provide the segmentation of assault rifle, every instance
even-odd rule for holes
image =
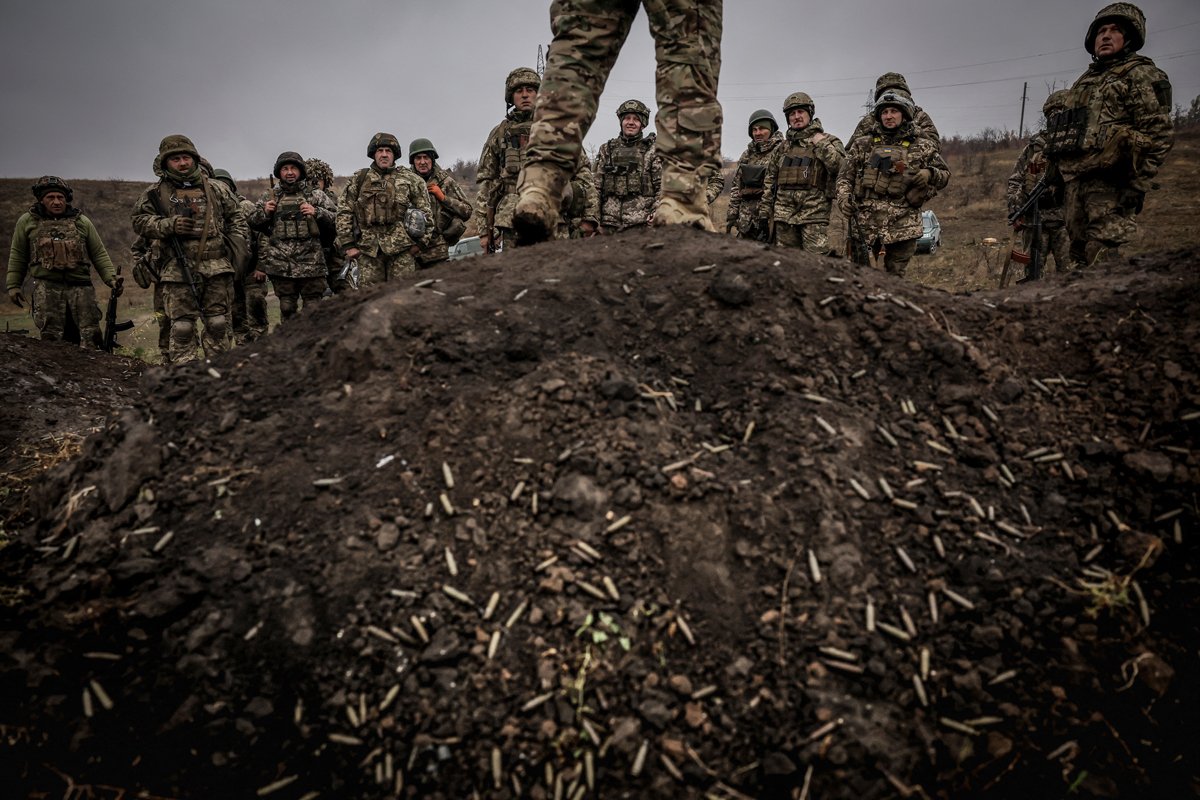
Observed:
[[[1050,172],[1046,171],[1030,191],[1025,203],[1008,215],[1008,224],[1014,228],[1014,236],[1017,231],[1016,224],[1030,214],[1030,219],[1027,226],[1031,232],[1031,241],[1030,252],[1025,253],[1013,248],[1001,276],[1000,284],[1003,288],[1007,284],[1009,271],[1012,261],[1027,265],[1026,275],[1017,281],[1021,283],[1041,279],[1043,263],[1042,244],[1042,224],[1040,202],[1042,195],[1050,188],[1049,183]]]
[[[115,278],[107,306],[105,318],[105,325],[103,335],[102,349],[108,353],[112,353],[116,345],[116,333],[134,328],[133,320],[117,321],[117,302],[123,291],[123,278],[119,273],[119,269]]]
[[[847,251],[852,263],[862,266],[870,266],[870,248],[862,229],[857,219],[857,209],[854,209],[851,214],[847,216]]]
[[[487,253],[492,254],[497,252],[496,240],[494,227],[496,208],[496,202],[489,197],[486,220],[486,234],[488,238]]]
[[[166,240],[170,245],[184,278],[190,289],[196,305],[197,313],[203,314],[203,304],[200,291],[193,272],[188,263],[184,249],[178,237],[174,233],[167,235]],[[159,215],[170,220],[170,215],[163,206],[157,189],[152,189],[149,193]]]

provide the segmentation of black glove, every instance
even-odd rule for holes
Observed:
[[[1120,191],[1118,198],[1118,203],[1122,210],[1129,214],[1137,214],[1141,212],[1144,204],[1145,192],[1130,188],[1125,188]]]

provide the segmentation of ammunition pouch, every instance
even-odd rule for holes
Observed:
[[[361,209],[362,218],[364,226],[389,226],[401,219],[402,209],[389,182],[385,181],[378,183],[364,184],[363,189],[359,196],[359,205]]]
[[[276,241],[305,239],[314,238],[320,235],[319,227],[315,219],[310,217],[305,218],[299,207],[307,200],[301,195],[285,195],[279,196],[273,219],[271,238]]]
[[[644,165],[644,153],[647,148],[643,143],[648,140],[641,140],[635,145],[618,145],[609,151],[607,161],[603,164],[600,190],[603,194],[617,197],[648,196],[653,194]]]
[[[863,169],[862,178],[857,195],[860,200],[864,197],[875,197],[895,200],[904,197],[911,179],[907,174],[907,148],[910,143],[906,141],[898,145],[876,145]]]
[[[76,227],[77,216],[59,219],[39,221],[33,236],[36,262],[45,269],[66,271],[76,267],[89,265],[85,240]]]
[[[506,132],[503,140],[504,144],[503,161],[501,172],[507,182],[515,182],[524,162],[530,134],[530,123],[525,123],[521,125],[510,127]]]
[[[441,231],[442,236],[448,245],[454,245],[460,240],[466,228],[466,223],[459,218],[452,215],[447,215],[448,221],[443,224]]]
[[[767,169],[764,164],[752,164],[742,163],[739,168],[739,189],[742,197],[756,197],[762,195]]]
[[[1083,151],[1084,143],[1088,128],[1089,109],[1085,106],[1061,110],[1047,117],[1045,135],[1046,143],[1045,152],[1048,156],[1057,157],[1078,155]]]

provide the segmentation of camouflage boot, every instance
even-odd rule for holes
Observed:
[[[654,214],[652,223],[656,226],[677,224],[686,225],[715,233],[715,228],[711,220],[705,203],[689,203],[674,197],[664,196]]]
[[[519,198],[514,212],[513,223],[518,247],[546,241],[553,237],[559,223],[559,211],[567,178],[559,169],[540,164],[526,166],[521,173],[518,185]]]

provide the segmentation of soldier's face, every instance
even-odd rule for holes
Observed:
[[[641,120],[639,116],[633,113],[629,113],[622,116],[620,123],[622,132],[626,136],[636,136],[643,128]]]
[[[881,111],[880,120],[884,128],[889,129],[894,129],[900,126],[903,121],[903,115],[899,108],[888,106]]]
[[[375,152],[374,159],[374,163],[382,169],[390,168],[394,164],[395,156],[393,150],[389,147],[378,147]]]
[[[1097,33],[1093,48],[1098,57],[1110,56],[1120,52],[1125,47],[1125,36],[1120,26],[1114,23],[1108,23],[1101,26]]]
[[[758,142],[763,142],[769,139],[772,132],[770,126],[760,125],[754,125],[751,130],[751,136],[753,141]]]
[[[172,155],[167,158],[167,165],[170,170],[179,173],[188,173],[193,167],[195,162],[192,156],[186,153],[182,153]]]
[[[40,202],[43,207],[49,214],[54,215],[61,214],[66,210],[67,202],[65,195],[59,192],[47,192],[42,198]]]
[[[792,129],[801,130],[807,127],[811,121],[811,114],[806,108],[796,108],[788,112],[788,121],[789,125]]]
[[[293,183],[300,179],[301,171],[295,164],[286,163],[280,167],[280,177],[284,182]]]
[[[513,104],[516,109],[523,112],[532,110],[537,94],[537,90],[531,86],[520,86],[513,93]]]
[[[423,176],[427,175],[431,172],[433,164],[433,159],[426,153],[421,153],[413,156],[413,166],[417,173]]]

